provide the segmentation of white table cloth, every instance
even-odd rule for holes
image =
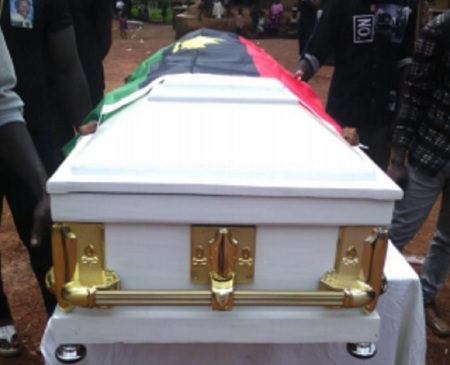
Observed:
[[[292,365],[296,364],[317,365],[425,365],[426,337],[420,282],[416,274],[403,257],[393,246],[389,245],[385,271],[389,286],[388,291],[380,298],[377,309],[381,317],[380,339],[377,343],[377,353],[374,358],[367,360],[356,359],[347,354],[345,343],[309,344],[127,344],[120,343],[87,345],[87,356],[79,365],[121,365],[125,364],[144,365],[247,365],[255,364],[262,365]],[[54,352],[59,343],[50,319],[42,340],[41,349],[47,365],[56,365],[60,363],[55,359]]]

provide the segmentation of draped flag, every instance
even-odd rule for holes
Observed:
[[[187,34],[175,42],[161,49],[139,65],[128,78],[125,84],[107,94],[95,109],[86,117],[85,122],[95,120],[102,124],[118,111],[129,105],[149,92],[152,81],[166,75],[174,74],[195,73],[274,78],[280,80],[291,92],[297,96],[301,105],[323,120],[331,124],[337,131],[341,130],[340,126],[325,112],[321,100],[307,84],[296,79],[293,74],[285,69],[274,59],[262,49],[249,40],[232,33],[203,28]],[[73,148],[76,142],[76,138],[65,146],[63,151],[67,155]]]

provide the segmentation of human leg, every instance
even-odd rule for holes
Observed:
[[[408,175],[408,183],[405,189],[403,199],[395,203],[393,215],[389,233],[391,240],[395,247],[401,251],[404,247],[416,234],[427,218],[434,204],[440,193],[445,182],[445,177],[442,173],[433,178],[408,165],[407,167]]]
[[[450,336],[450,325],[445,319],[441,317],[436,304],[436,298],[439,290],[444,284],[450,270],[450,226],[448,223],[450,220],[450,163],[449,162],[441,172],[436,179],[443,182],[441,206],[434,236],[430,244],[426,258],[420,274],[425,311],[425,320],[428,327],[438,336]],[[423,224],[419,223],[419,227]],[[407,223],[403,225],[407,226]]]
[[[424,302],[427,303],[434,301],[437,297],[438,291],[444,284],[450,270],[450,163],[446,165],[447,175],[447,179],[442,192],[442,199],[435,233],[428,250],[428,252],[420,275],[424,297]]]
[[[20,355],[21,349],[13,322],[7,298],[4,289],[1,273],[1,249],[0,252],[0,356],[5,357]],[[7,180],[6,176],[9,168],[0,160],[0,176],[3,176],[0,180],[0,224],[4,197],[3,188],[5,185]]]
[[[0,325],[2,325],[11,319],[11,315],[8,304],[6,296],[3,290],[3,284],[1,272],[1,248],[0,251]],[[4,197],[4,190],[7,180],[8,167],[0,159],[0,176],[3,176],[0,180],[0,222],[1,224],[2,209]]]
[[[425,319],[432,332],[439,336],[450,336],[450,324],[441,316],[437,307],[436,300],[439,289],[444,285],[450,269],[450,181],[447,182],[443,190],[441,205],[436,231],[432,240],[423,266],[420,274],[425,310]]]
[[[5,295],[3,283],[2,278],[0,273],[0,326],[4,324],[5,324],[11,320],[11,315],[6,295]],[[1,266],[1,254],[0,256],[0,268]]]
[[[3,289],[3,283],[0,276],[0,356],[3,357],[18,356],[21,352],[21,348],[16,332],[13,322],[7,299],[6,295]],[[0,263],[1,261],[1,254],[0,256]]]

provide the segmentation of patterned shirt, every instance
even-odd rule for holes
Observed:
[[[415,47],[413,64],[407,77],[405,93],[399,116],[394,129],[393,146],[406,147],[409,151],[408,160],[411,165],[427,173],[431,176],[435,176],[443,167],[450,158],[450,23],[450,10],[433,18],[424,28],[420,34]]]

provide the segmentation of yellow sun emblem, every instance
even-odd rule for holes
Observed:
[[[179,50],[188,49],[198,49],[205,48],[207,45],[212,44],[217,44],[224,41],[223,39],[204,36],[196,36],[198,37],[181,42],[176,42],[173,48],[173,53],[177,53]]]

